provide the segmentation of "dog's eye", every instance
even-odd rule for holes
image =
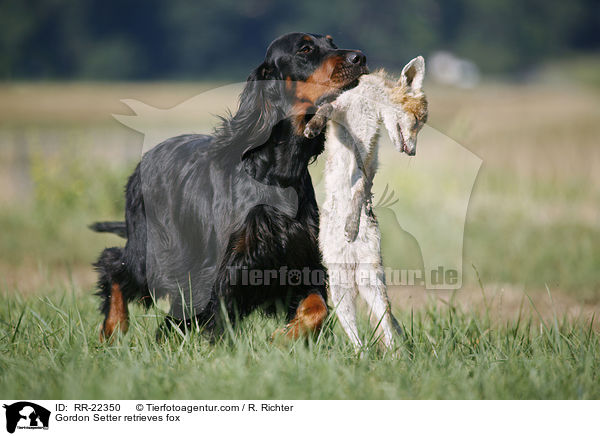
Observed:
[[[311,52],[312,52],[313,48],[312,46],[308,45],[303,45],[298,51],[298,53],[307,54]]]

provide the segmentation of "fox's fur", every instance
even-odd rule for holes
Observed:
[[[321,211],[319,241],[325,263],[329,272],[331,297],[340,323],[357,349],[362,346],[356,326],[355,303],[356,295],[360,294],[370,307],[371,313],[383,333],[383,342],[388,348],[394,345],[394,331],[401,333],[399,325],[392,315],[387,294],[380,248],[380,232],[376,218],[371,209],[371,188],[377,167],[378,142],[381,125],[383,124],[397,150],[414,156],[416,150],[416,135],[427,119],[427,103],[422,87],[424,72],[424,59],[419,56],[405,66],[398,81],[394,82],[382,71],[362,76],[358,86],[341,94],[336,100],[321,106],[306,128],[305,136],[312,137],[318,134],[329,117],[334,121],[327,133],[325,175],[326,197]]]

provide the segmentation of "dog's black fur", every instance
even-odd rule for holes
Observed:
[[[204,325],[214,326],[220,315],[221,300],[229,317],[244,316],[257,307],[271,307],[278,301],[285,301],[288,308],[288,319],[292,318],[300,301],[311,293],[318,293],[326,300],[326,283],[291,285],[275,283],[252,286],[236,282],[230,272],[241,268],[277,270],[281,267],[300,270],[324,271],[318,246],[318,209],[307,164],[324,150],[324,133],[308,140],[301,132],[319,102],[355,85],[359,76],[367,72],[364,57],[359,51],[337,49],[329,36],[296,33],[282,36],[269,45],[264,62],[252,72],[240,97],[239,108],[234,115],[224,119],[213,135],[187,135],[169,139],[145,154],[127,184],[125,222],[96,223],[91,227],[97,231],[111,232],[128,237],[124,248],[113,247],[104,250],[95,265],[98,272],[102,313],[107,317],[110,310],[111,288],[118,284],[126,302],[137,300],[149,306],[155,297],[168,295],[174,301],[189,293],[193,310],[178,318],[185,320],[195,317]],[[259,204],[264,195],[281,196],[282,205],[286,201],[281,191],[291,187],[298,195],[297,209],[291,216],[273,205]],[[324,84],[323,89],[306,90],[304,84]]]

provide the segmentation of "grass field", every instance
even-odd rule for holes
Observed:
[[[306,343],[272,344],[266,339],[284,321],[255,314],[214,344],[194,333],[182,337],[176,334],[159,344],[153,339],[165,305],[148,313],[133,309],[130,333],[110,346],[98,343],[99,316],[93,292],[95,275],[89,265],[103,247],[123,243],[118,237],[92,234],[85,226],[96,219],[121,219],[123,207],[122,188],[141,153],[142,136],[112,120],[110,113],[128,113],[118,99],[134,98],[165,109],[214,86],[209,84],[123,84],[0,84],[0,377],[0,391],[5,398],[294,398],[600,398],[599,333],[595,315],[600,310],[600,149],[600,89],[567,84],[561,86],[486,84],[470,91],[427,87],[430,103],[429,124],[479,155],[483,162],[469,205],[464,242],[464,288],[454,293],[426,291],[418,287],[390,289],[394,312],[407,332],[396,356],[382,353],[372,346],[361,358],[356,356],[333,318],[319,337]],[[386,244],[388,225],[382,222],[385,263],[417,268],[421,263],[419,247],[409,235]],[[385,164],[391,149],[384,145],[380,177],[396,178],[397,170]],[[225,93],[214,107],[226,107],[236,97]],[[375,340],[365,318],[361,329],[367,342]],[[318,184],[321,161],[312,170]],[[210,125],[208,117],[198,121]]]
[[[474,312],[464,312],[451,305],[441,308],[430,306],[414,311],[397,311],[405,326],[406,338],[397,356],[382,354],[373,349],[357,358],[341,331],[330,323],[319,337],[306,343],[269,344],[270,333],[281,323],[255,314],[214,344],[194,333],[183,336],[174,334],[163,343],[156,343],[155,331],[161,319],[159,313],[134,312],[130,333],[112,346],[100,345],[97,338],[98,317],[93,299],[79,290],[61,290],[36,298],[4,297],[0,311],[3,322],[0,361],[2,396],[6,398],[120,398],[235,399],[250,398],[307,399],[385,399],[430,398],[448,399],[501,398],[599,398],[599,336],[589,323],[567,321],[556,318],[543,323],[529,315],[504,323],[495,323],[487,316]],[[362,325],[365,339],[369,340],[368,328]]]

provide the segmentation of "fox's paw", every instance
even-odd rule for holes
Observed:
[[[306,138],[311,139],[315,137],[321,133],[322,127],[317,123],[313,123],[309,122],[306,126],[303,133]]]

